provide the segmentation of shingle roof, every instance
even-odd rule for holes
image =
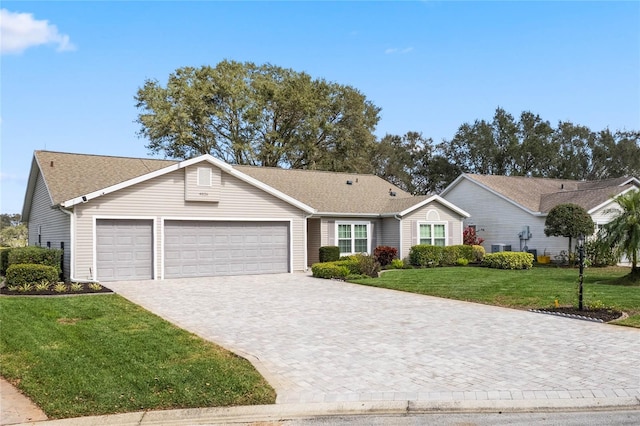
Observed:
[[[517,176],[504,176],[465,174],[466,177],[494,191],[533,212],[546,213],[558,204],[571,203],[579,205],[589,211],[621,193],[634,185],[633,183],[623,184],[634,178],[623,177],[598,181],[580,181],[560,179],[536,178]]]
[[[424,200],[428,197],[415,197],[375,175],[247,166],[232,166],[237,170],[260,181],[285,194],[323,213],[367,214],[391,214],[403,211]],[[34,155],[39,165],[54,205],[127,181],[178,163],[172,160],[149,159],[79,154],[45,151],[36,151]],[[396,194],[391,197],[390,191]]]
[[[398,212],[404,210],[405,205],[411,206],[420,202],[423,198],[415,197],[375,175],[365,174],[343,173],[310,170],[288,169],[248,166],[234,166],[234,168],[314,208],[319,212],[343,213],[378,214]],[[396,195],[390,195],[390,191]]]
[[[176,163],[176,161],[168,160],[105,156],[67,153],[47,151],[36,151],[34,155],[39,165],[54,205],[137,177],[158,170]]]

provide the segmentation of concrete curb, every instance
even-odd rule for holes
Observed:
[[[640,398],[586,398],[585,399],[547,400],[495,400],[473,401],[388,401],[268,405],[213,408],[203,408],[140,412],[24,423],[20,426],[136,426],[153,425],[176,426],[262,422],[325,416],[362,415],[383,414],[387,415],[400,414],[496,412],[570,411],[640,409]]]

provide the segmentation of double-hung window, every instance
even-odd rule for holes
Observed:
[[[446,244],[446,223],[419,223],[419,244],[424,244],[429,245],[440,246],[444,247]]]
[[[337,223],[337,240],[341,255],[359,253],[365,253],[369,252],[369,227],[368,223]]]

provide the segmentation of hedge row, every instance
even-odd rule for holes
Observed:
[[[324,262],[313,264],[311,268],[313,277],[332,279],[330,278],[344,279],[350,276],[360,276],[364,275],[372,277],[376,277],[380,269],[380,266],[373,256],[362,254],[358,254],[353,256],[349,256],[333,262]]]
[[[451,266],[463,263],[459,260],[465,260],[469,262],[479,261],[484,254],[484,249],[480,250],[477,248],[482,246],[456,245],[443,247],[430,245],[415,245],[410,248],[409,258],[411,265],[419,267]]]
[[[63,251],[59,249],[52,249],[33,246],[29,246],[27,247],[23,247],[13,248],[9,250],[8,257],[7,267],[16,264],[36,264],[49,266],[55,268],[59,275],[61,272],[61,263]]]
[[[510,269],[514,270],[521,269],[528,269],[532,268],[534,259],[533,255],[531,253],[519,252],[499,252],[486,255],[481,265],[491,268],[504,269]]]
[[[45,282],[48,284],[52,284],[58,282],[59,273],[57,269],[51,266],[39,264],[11,264],[6,271],[6,279],[7,285],[21,285]]]

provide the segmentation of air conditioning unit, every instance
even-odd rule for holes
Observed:
[[[491,246],[491,253],[501,252],[506,251],[512,251],[511,246],[512,245],[500,244],[494,244],[492,245]]]

